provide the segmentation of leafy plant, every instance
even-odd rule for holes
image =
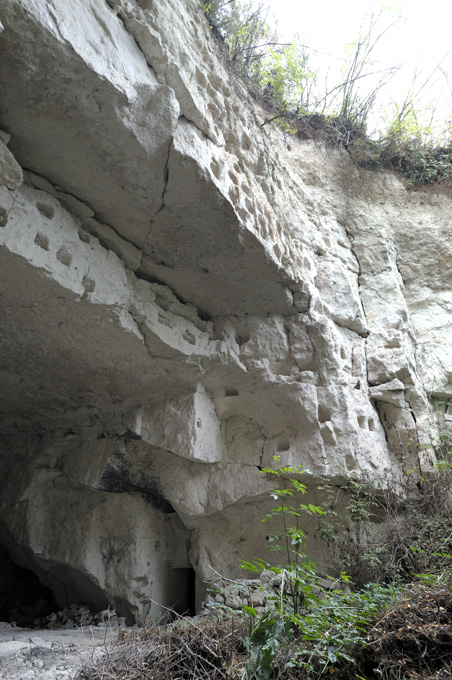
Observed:
[[[334,552],[338,566],[349,571],[356,582],[363,583],[370,581],[406,583],[418,578],[427,582],[438,579],[444,582],[450,580],[452,569],[452,508],[450,490],[452,483],[452,433],[444,433],[440,438],[436,451],[437,461],[431,470],[420,475],[419,470],[407,467],[403,487],[390,484],[383,488],[369,482],[355,482],[342,488],[353,493],[346,510],[346,529],[339,529],[334,546]]]
[[[322,493],[326,503],[322,508],[307,502],[307,487],[302,480],[305,473],[301,466],[281,466],[281,458],[275,457],[275,467],[265,468],[262,473],[274,477],[277,486],[270,493],[276,505],[262,518],[264,522],[278,523],[280,529],[270,534],[270,549],[279,551],[282,563],[273,567],[261,558],[241,565],[255,573],[266,571],[265,579],[273,586],[266,589],[264,609],[244,604],[243,611],[248,618],[248,631],[244,639],[247,654],[244,670],[245,680],[266,680],[291,677],[320,678],[336,673],[351,673],[350,664],[358,663],[356,677],[363,672],[360,666],[368,645],[376,642],[368,633],[380,614],[394,604],[405,585],[415,580],[429,586],[450,587],[452,562],[452,509],[449,495],[452,479],[452,433],[442,435],[437,450],[437,462],[432,471],[421,476],[411,468],[406,470],[406,495],[401,501],[400,490],[383,487],[372,480],[345,478],[335,485],[310,477]],[[354,591],[350,577],[343,571],[337,579],[330,578],[329,588],[319,582],[316,566],[306,554],[303,520],[308,514],[319,519],[319,537],[326,538],[340,557],[338,564],[347,565],[362,583],[367,575],[376,581]]]
[[[249,630],[246,643],[249,654],[246,669],[246,680],[267,680],[273,676],[274,667],[278,657],[283,653],[287,667],[301,668],[312,676],[322,677],[328,668],[339,663],[353,662],[354,649],[365,645],[364,634],[375,614],[395,598],[396,589],[375,584],[355,593],[346,592],[340,587],[323,588],[318,584],[316,568],[304,551],[305,535],[301,526],[301,519],[305,513],[323,518],[326,512],[320,507],[303,501],[308,489],[299,477],[305,473],[301,466],[284,466],[276,468],[266,468],[261,472],[275,477],[278,485],[270,494],[277,504],[261,521],[279,519],[283,531],[270,536],[274,543],[271,549],[281,551],[285,558],[283,566],[272,566],[261,560],[243,563],[244,567],[256,573],[265,568],[276,577],[279,589],[270,600],[272,606],[259,616],[256,608],[245,606],[244,611],[249,617]],[[367,515],[360,501],[356,500],[353,511],[359,519]],[[332,580],[332,584],[350,584],[350,578],[343,572],[339,579]],[[274,457],[275,463],[281,463],[280,457]]]
[[[252,87],[259,87],[263,61],[271,49],[279,44],[275,29],[271,28],[267,21],[268,5],[265,1],[245,0],[213,0],[202,4],[212,26],[224,42],[230,62],[236,72],[246,80]]]
[[[249,626],[248,635],[245,639],[245,645],[248,653],[248,657],[245,666],[245,672],[246,680],[268,680],[273,677],[273,660],[283,644],[287,644],[291,636],[290,621],[284,621],[282,617],[273,615],[272,611],[268,610],[259,617],[255,608],[244,606],[244,612],[249,615]]]
[[[307,494],[307,486],[299,480],[305,473],[304,469],[300,466],[284,466],[276,468],[268,467],[261,470],[262,474],[271,475],[277,478],[278,486],[270,492],[271,497],[279,504],[262,518],[263,523],[275,518],[281,518],[283,527],[283,533],[270,535],[270,541],[278,541],[273,549],[283,550],[289,567],[298,564],[301,556],[300,551],[304,543],[306,536],[301,527],[300,520],[303,512],[312,515],[325,515],[325,511],[321,507],[302,502],[302,497]],[[274,456],[273,459],[278,466],[281,461],[281,456]],[[288,478],[289,488],[284,484]]]
[[[444,56],[426,79],[422,77],[417,69],[403,98],[384,107],[393,110],[385,124],[378,112],[380,96],[400,67],[396,65],[386,68],[380,68],[376,55],[380,42],[400,19],[390,8],[368,13],[361,26],[357,39],[346,47],[341,79],[331,87],[326,74],[312,68],[309,48],[299,42],[283,43],[268,20],[269,4],[264,0],[210,0],[202,3],[212,28],[225,50],[230,65],[245,81],[254,97],[259,98],[269,112],[261,125],[277,120],[284,132],[299,135],[344,148],[353,160],[355,168],[390,169],[402,175],[410,185],[417,186],[444,182],[452,177],[452,146],[450,121],[439,133],[436,118],[445,107],[433,102],[426,107],[421,105],[421,100],[434,80],[439,76],[448,82],[448,75],[443,66]],[[368,126],[376,127],[381,132],[369,135]]]

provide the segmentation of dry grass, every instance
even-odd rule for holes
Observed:
[[[452,593],[448,590],[416,585],[407,590],[405,596],[376,620],[366,637],[367,647],[356,652],[354,663],[329,666],[324,676],[286,665],[294,651],[292,646],[280,649],[273,662],[273,680],[318,680],[322,677],[343,680],[452,680]],[[170,624],[147,623],[143,628],[125,630],[117,642],[111,646],[103,657],[84,667],[74,680],[244,680],[246,653],[244,642],[246,634],[246,619],[237,617],[226,620],[212,616],[192,619],[176,616],[176,621]]]
[[[418,679],[427,680],[431,678],[452,680],[452,594],[444,589],[427,587],[417,585],[407,592],[405,597],[379,619],[367,635],[367,645],[357,663],[362,669],[361,674],[366,678],[380,678],[386,680],[401,680]]]
[[[102,658],[94,661],[79,672],[74,680],[208,680],[226,680],[237,675],[244,662],[245,652],[243,641],[245,633],[245,622],[239,619],[219,620],[215,617],[191,619],[175,615],[177,621],[165,625],[149,622],[142,629],[128,629],[122,633],[118,642],[113,645]]]

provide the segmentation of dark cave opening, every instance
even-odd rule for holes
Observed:
[[[13,561],[7,552],[0,545],[0,621],[15,623],[20,627],[32,627],[58,607],[52,590],[41,583],[37,575],[32,571],[19,565]]]
[[[108,602],[104,592],[85,575],[67,565],[54,564],[45,570],[39,567],[29,555],[17,546],[10,549],[10,540],[0,543],[0,620],[22,628],[72,628],[83,622],[97,624],[96,614],[115,604]]]
[[[196,615],[196,601],[195,594],[196,575],[193,568],[175,568],[171,570],[171,590],[174,602],[172,607],[177,614],[184,614],[190,616]]]
[[[0,542],[0,620],[22,628],[45,628],[78,627],[79,624],[97,625],[97,613],[112,607],[119,616],[124,616],[128,625],[135,623],[135,617],[129,604],[120,598],[108,603],[104,592],[76,570],[70,568],[65,565],[54,565],[44,572],[38,568],[34,571],[18,564],[11,556],[8,550]],[[196,573],[192,567],[170,568],[167,573],[169,578],[165,587],[168,605],[179,615],[196,616]],[[74,625],[67,619],[71,618]]]

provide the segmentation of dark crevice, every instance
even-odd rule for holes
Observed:
[[[203,136],[204,137],[210,141],[217,147],[221,146],[216,142],[203,130],[192,120],[188,118],[183,114],[179,117],[179,120],[183,119],[184,120],[194,126]]]
[[[133,431],[127,430],[125,433],[121,434],[121,441],[141,441],[141,437]],[[97,439],[112,438],[116,437],[117,433],[113,431],[111,432],[105,431],[97,434]]]
[[[171,138],[168,146],[168,150],[165,162],[164,169],[164,186],[162,192],[162,208],[165,203],[165,195],[167,190],[169,179],[169,165],[170,155],[172,147],[172,138]]]
[[[157,74],[153,66],[149,61],[140,44],[138,40],[131,31],[129,31],[127,24],[127,19],[120,9],[115,7],[115,3],[111,0],[106,0],[106,3],[108,6],[114,13],[122,24],[125,30],[135,43],[145,60],[147,65],[157,79]]]
[[[368,322],[365,309],[361,299],[361,286],[360,279],[361,281],[362,272],[360,260],[354,248],[354,242],[355,238],[353,233],[343,224],[344,229],[350,244],[350,249],[356,261],[358,268],[357,279],[358,289],[358,293],[361,304],[361,307],[364,318],[366,324]],[[369,336],[370,331],[366,331],[368,332],[358,334],[365,338]]]
[[[117,235],[119,239],[139,249],[139,247],[133,241],[129,240],[119,233],[115,227],[109,223],[104,221],[100,213],[95,213],[93,219],[98,223],[102,225],[106,226],[110,229]],[[112,251],[112,248],[108,246],[108,244],[103,238],[98,236],[94,236],[101,244],[105,248]],[[121,259],[120,255],[117,253],[119,258]],[[83,227],[83,221],[82,223],[82,229]],[[87,229],[88,233],[90,233]]]
[[[207,322],[212,321],[213,323],[214,319],[212,316],[212,315],[205,311],[198,308],[197,310],[198,316],[201,320]]]
[[[360,261],[354,249],[354,236],[352,232],[344,225],[343,226],[350,244],[350,249],[356,261],[358,268],[358,276],[359,278],[362,274]]]
[[[151,228],[146,239],[146,242],[149,237],[151,233],[152,228],[152,224],[158,215],[162,212],[165,207],[165,196],[168,188],[169,180],[169,164],[172,145],[172,138],[171,138],[168,145],[168,149],[165,161],[163,175],[163,187],[161,195],[161,204],[153,216],[151,217],[150,222]],[[159,264],[165,264],[163,263],[156,263]]]
[[[405,281],[400,267],[398,261],[398,254],[397,249],[396,247],[396,252],[394,260],[396,268],[402,282],[404,289],[405,287]]]
[[[193,303],[186,299],[178,293],[167,283],[163,281],[159,278],[153,275],[146,274],[139,270],[135,274],[137,278],[145,280],[149,282],[163,286],[170,289],[177,301],[184,306],[189,305],[196,307],[197,315],[200,320],[205,322],[214,321],[214,319],[210,313],[205,310],[198,307]],[[154,263],[158,265],[167,267],[169,270],[174,268],[169,266],[164,263],[164,262]]]
[[[72,198],[89,209],[93,214],[92,219],[101,225],[106,226],[114,232],[119,239],[137,248],[139,247],[133,241],[129,240],[119,233],[113,225],[103,220],[100,214],[95,212],[94,210],[85,200],[61,187],[59,188],[55,185],[46,177],[33,170],[24,167],[22,171],[29,173],[28,177],[25,179],[25,183],[28,183],[36,189],[45,193],[49,192],[34,183],[31,174],[41,178],[51,186],[55,193],[49,194],[59,202],[65,210],[71,214],[80,224],[86,233],[92,235],[83,225],[84,220],[78,218],[71,209],[70,206],[66,206],[64,200],[65,196]],[[101,237],[92,236],[99,241],[104,248],[111,250]]]

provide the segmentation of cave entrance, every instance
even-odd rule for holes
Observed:
[[[109,603],[104,592],[84,575],[66,565],[54,565],[45,571],[35,565],[33,559],[28,557],[26,553],[18,549],[17,562],[15,551],[9,551],[9,540],[6,545],[0,541],[0,621],[11,623],[15,622],[18,627],[32,628],[45,626],[48,622],[47,617],[57,612],[61,619],[51,618],[55,625],[66,623],[69,615],[75,616],[74,607],[86,611],[100,612],[106,609]]]
[[[34,572],[17,564],[0,545],[0,621],[11,623],[15,622],[20,627],[32,627],[39,624],[40,620],[55,610],[57,606],[53,592],[42,584]]]
[[[171,571],[171,591],[173,602],[172,607],[176,613],[192,616],[196,615],[196,602],[195,593],[196,575],[193,568],[173,568]]]

